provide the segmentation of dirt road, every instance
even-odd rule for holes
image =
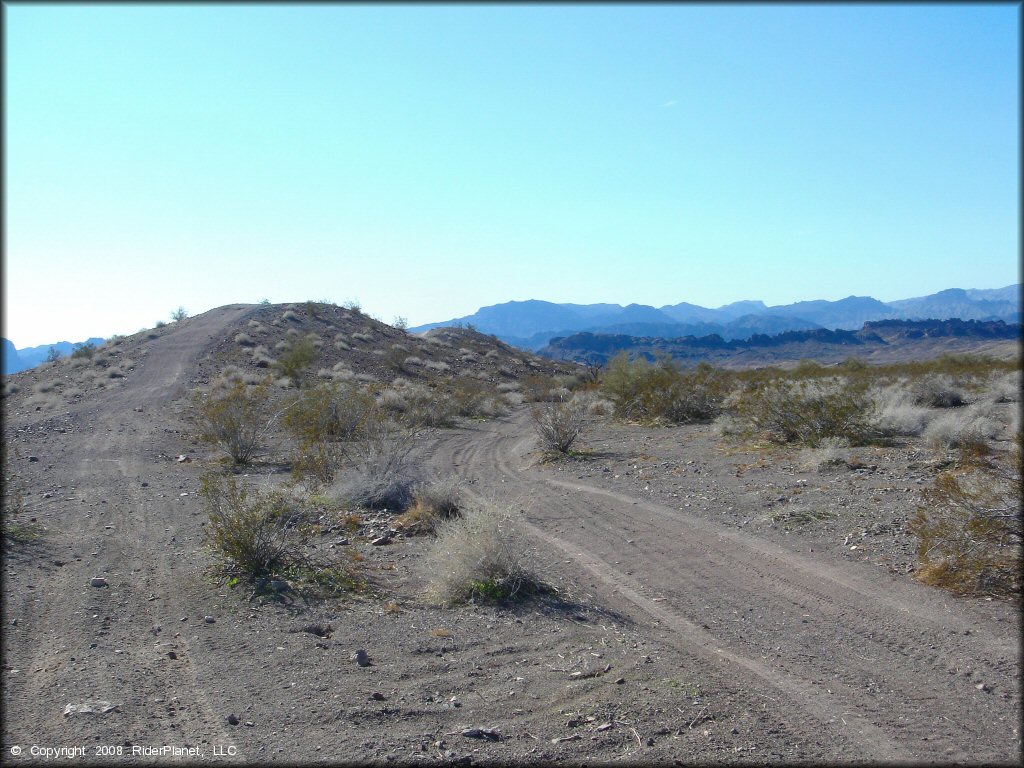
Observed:
[[[1019,759],[1019,628],[1003,621],[985,621],[985,612],[933,589],[856,564],[807,555],[683,511],[569,479],[555,466],[537,466],[528,414],[523,413],[503,424],[492,423],[439,444],[438,466],[449,464],[484,496],[509,499],[526,511],[525,528],[579,571],[594,592],[662,635],[666,643],[688,650],[735,677],[741,688],[770,699],[788,721],[818,728],[828,742],[846,744],[847,755],[878,761]]]

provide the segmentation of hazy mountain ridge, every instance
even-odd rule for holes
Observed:
[[[3,375],[15,373],[35,367],[45,361],[50,349],[55,347],[64,356],[71,355],[78,343],[63,341],[20,349],[16,349],[12,342],[4,337],[3,342]],[[98,346],[104,343],[105,339],[97,337],[92,337],[81,343],[91,343]]]
[[[1021,318],[1020,283],[996,289],[948,289],[931,295],[888,302],[868,297],[851,296],[836,301],[814,300],[771,306],[756,300],[737,301],[714,309],[683,302],[658,308],[635,304],[625,306],[610,304],[559,304],[540,300],[514,301],[484,307],[471,315],[412,328],[411,332],[422,332],[432,328],[454,325],[471,325],[481,332],[493,334],[507,343],[535,351],[545,346],[551,339],[581,333],[673,338],[716,335],[729,340],[750,338],[757,334],[772,335],[792,331],[819,329],[858,330],[867,322],[891,319],[902,320],[948,319],[1019,322]]]
[[[603,364],[622,351],[652,359],[664,353],[686,363],[695,363],[703,360],[716,364],[769,364],[776,361],[806,358],[835,362],[850,356],[881,359],[896,356],[964,351],[980,345],[1003,342],[1019,343],[1022,332],[1020,323],[950,319],[917,321],[887,320],[866,322],[859,330],[821,329],[787,331],[776,335],[756,334],[746,339],[725,339],[718,335],[676,338],[638,337],[620,334],[577,333],[553,340],[538,353],[556,360]]]

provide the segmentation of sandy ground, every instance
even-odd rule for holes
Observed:
[[[956,762],[1021,764],[1019,606],[1002,600],[957,599],[911,580],[912,545],[900,531],[932,469],[909,445],[863,458],[867,467],[826,473],[801,468],[795,457],[728,447],[705,426],[655,430],[596,423],[585,439],[591,455],[559,466],[539,461],[527,413],[423,435],[418,451],[428,472],[466,478],[473,494],[499,500],[514,509],[529,536],[537,568],[560,592],[516,607],[472,606],[449,610],[424,604],[418,563],[428,537],[398,538],[388,547],[373,547],[360,535],[347,544],[363,553],[371,588],[358,597],[328,602],[253,600],[214,581],[202,543],[202,507],[196,492],[203,461],[179,464],[172,457],[194,449],[182,436],[182,389],[210,346],[254,310],[236,305],[193,318],[181,330],[158,337],[118,388],[92,394],[65,412],[12,411],[5,414],[5,440],[30,490],[28,509],[47,530],[38,543],[5,551],[3,594],[3,755],[10,764],[44,762],[30,748],[84,747],[87,762],[384,763],[705,762]],[[68,704],[110,701],[107,713],[64,714]],[[202,757],[146,754],[167,747],[194,751]],[[351,659],[355,649],[366,649],[372,664],[362,668]]]

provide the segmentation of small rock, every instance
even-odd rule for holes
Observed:
[[[247,727],[254,727],[255,725],[256,724],[252,721],[245,721],[244,725]]]
[[[227,716],[227,722],[234,726],[239,724],[240,722],[239,718],[234,714],[232,713]]]
[[[170,659],[175,660],[178,658],[176,652],[172,650],[167,652],[167,657]]]
[[[621,678],[617,678],[614,682],[615,684],[620,685],[626,683],[625,678],[619,677]]]
[[[462,731],[461,735],[468,738],[484,739],[492,741],[496,741],[500,740],[500,733],[494,729],[482,728],[469,728]]]
[[[39,457],[33,455],[29,455],[31,456],[28,456],[28,461],[31,462],[39,462]]]
[[[215,619],[213,616],[207,615],[205,616],[204,617],[204,622],[210,624],[215,623]]]
[[[98,701],[89,701],[77,704],[69,703],[65,708],[63,712],[64,716],[82,715],[105,714],[117,710],[117,706],[108,701]]]
[[[382,701],[386,698],[383,693],[377,692],[372,693],[370,698],[377,701]]]
[[[91,586],[99,588],[108,586],[107,579],[102,577],[93,577],[90,582]]]
[[[597,726],[596,731],[601,732],[606,731],[612,728],[613,724],[610,722]]]
[[[176,462],[181,463],[192,462],[191,458],[183,454],[176,457]]]
[[[369,658],[367,653],[364,649],[360,649],[355,651],[351,658],[361,667],[365,667],[370,666]]]
[[[983,692],[991,692],[992,688],[984,682],[982,682],[975,685],[975,688]]]
[[[555,744],[572,741],[581,740],[581,735],[577,733],[569,736],[562,737],[558,737],[551,739],[551,743]]]
[[[376,538],[371,541],[371,545],[378,546],[386,545],[390,543],[392,539],[392,534],[389,532],[387,532],[381,536]]]

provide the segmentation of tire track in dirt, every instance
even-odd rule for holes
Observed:
[[[237,306],[197,316],[152,342],[147,354],[121,387],[83,403],[84,419],[78,434],[70,437],[76,462],[65,468],[67,481],[74,490],[60,526],[53,527],[52,547],[79,551],[81,558],[49,573],[39,593],[77,597],[23,605],[20,612],[32,642],[28,669],[44,671],[23,679],[23,689],[6,700],[30,703],[54,714],[40,722],[17,718],[4,729],[10,738],[28,743],[88,743],[118,745],[235,746],[203,684],[210,661],[194,653],[180,617],[188,612],[183,599],[193,553],[179,538],[181,531],[191,529],[186,506],[176,494],[160,499],[142,485],[142,478],[159,473],[143,456],[145,447],[173,416],[168,412],[184,371],[207,349],[207,341],[252,310]],[[118,711],[99,719],[62,717],[65,703],[102,698],[120,706]],[[89,586],[91,576],[107,576],[109,587],[99,589]],[[167,657],[169,649],[178,655],[177,661]]]
[[[950,660],[962,657],[1005,690],[1012,689],[1016,645],[913,595],[924,589],[912,584],[889,595],[853,573],[786,551],[776,545],[652,503],[607,490],[547,477],[521,462],[533,441],[527,422],[521,417],[455,439],[439,450],[465,473],[478,473],[476,488],[513,496],[528,493],[539,499],[525,527],[533,536],[565,554],[605,585],[605,591],[623,598],[678,634],[678,639],[698,648],[713,648],[715,657],[748,671],[784,693],[821,722],[852,724],[858,735],[858,752],[876,759],[967,757],[957,739],[964,708],[979,707],[992,713],[971,722],[978,743],[987,743],[991,759],[1002,759],[1020,747],[994,697],[980,696],[971,682],[950,674]],[[751,605],[766,604],[775,617],[774,626],[730,625],[729,618]],[[792,650],[791,624],[801,629],[798,646],[810,654]],[[625,535],[635,536],[643,547],[636,551],[624,546]],[[538,485],[558,492],[546,494]]]

